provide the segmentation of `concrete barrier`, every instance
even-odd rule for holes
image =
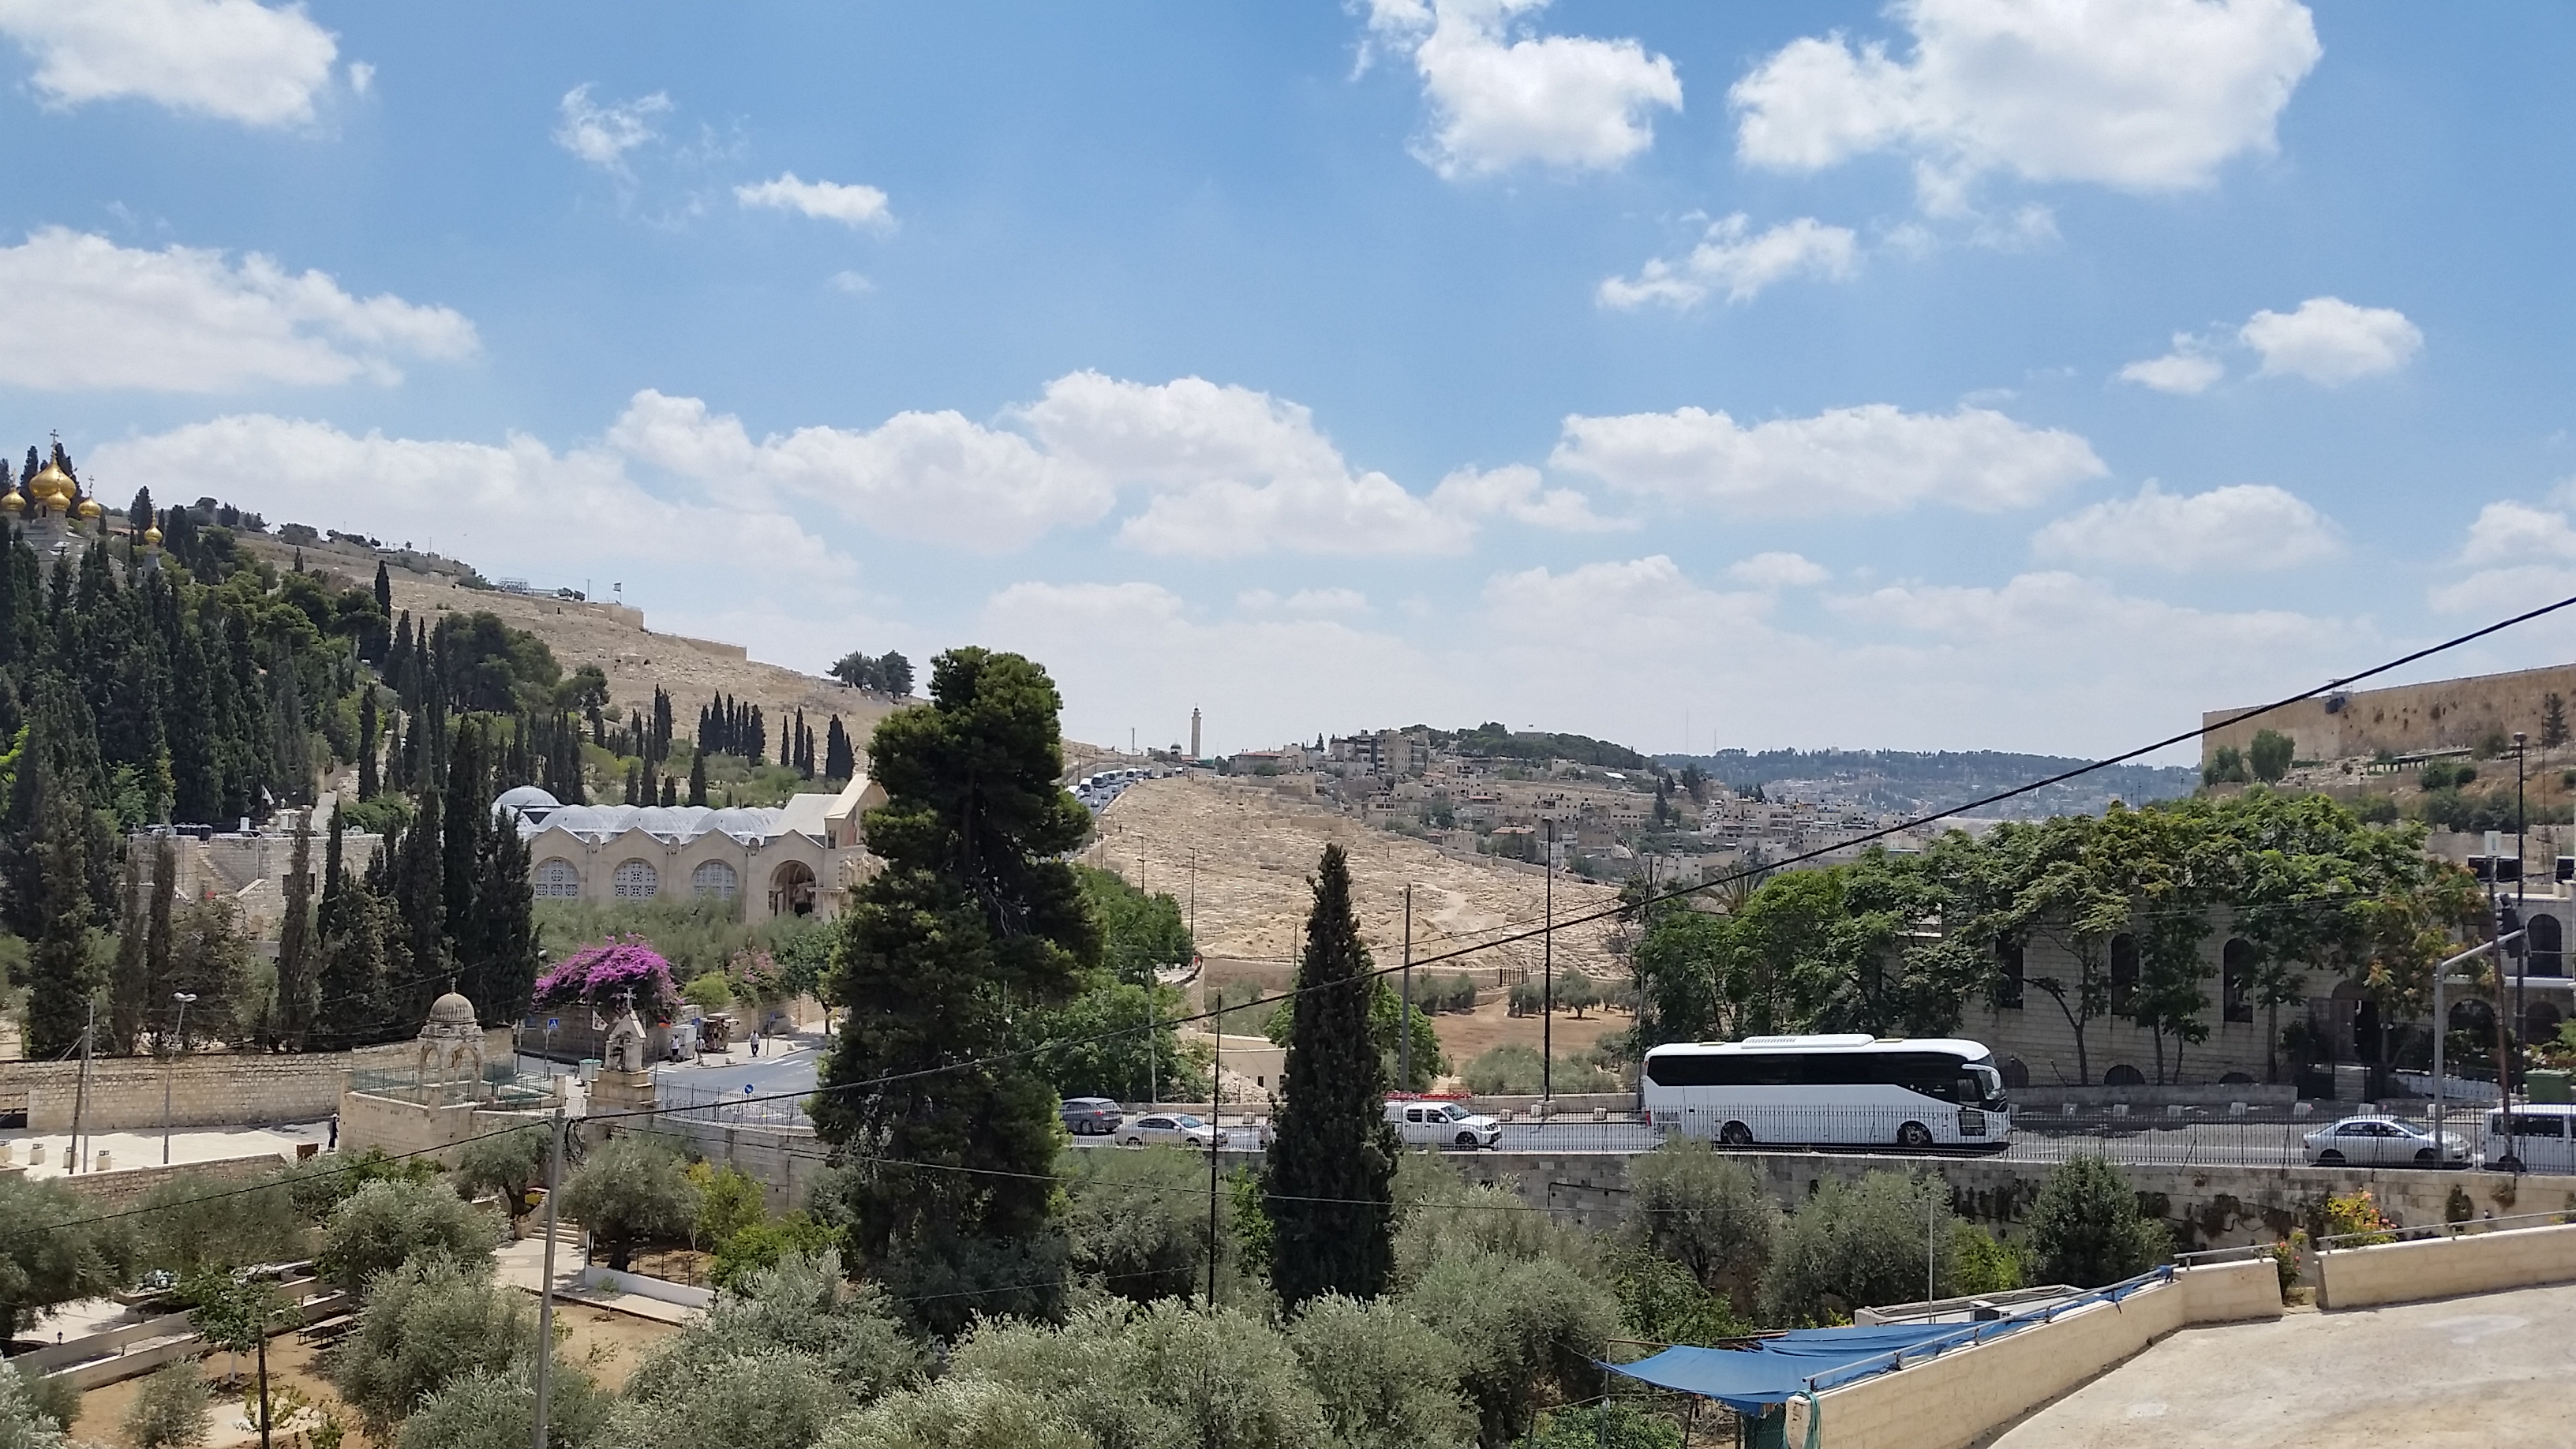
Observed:
[[[1987,1341],[1823,1393],[1818,1404],[1822,1419],[1819,1443],[1829,1449],[1940,1449],[1968,1445],[2089,1381],[2163,1337],[2187,1326],[2279,1316],[2282,1311],[2276,1271],[2267,1259],[2183,1270],[2170,1281],[2131,1293],[2116,1303],[2098,1302]],[[1808,1409],[1795,1400],[1788,1406],[1787,1443],[1804,1443]]]
[[[2516,1229],[2326,1251],[2315,1254],[2321,1308],[2340,1310],[2576,1281],[2576,1224]]]

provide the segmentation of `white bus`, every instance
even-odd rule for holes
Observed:
[[[1738,1042],[1666,1044],[1648,1051],[1641,1072],[1641,1101],[1655,1127],[1742,1148],[1755,1145],[1945,1147],[1999,1150],[2009,1144],[2011,1123],[2001,1076],[1986,1045],[1964,1039],[1882,1039],[1855,1033],[1751,1037]]]

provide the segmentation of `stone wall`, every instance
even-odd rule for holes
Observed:
[[[2204,765],[2222,745],[2248,749],[2255,733],[2268,727],[2291,736],[2298,760],[2326,760],[2374,754],[2383,749],[2399,754],[2470,747],[2489,734],[2525,731],[2536,741],[2541,733],[2545,697],[2553,692],[2576,701],[2576,665],[2566,665],[2305,699],[2202,737]],[[2241,708],[2204,713],[2205,726],[2240,712]]]
[[[160,1165],[48,1178],[43,1180],[59,1183],[103,1211],[119,1211],[138,1206],[150,1193],[166,1183],[184,1179],[194,1187],[210,1191],[257,1181],[290,1165],[284,1153],[165,1165]]]
[[[774,1214],[801,1207],[812,1182],[827,1170],[827,1150],[810,1129],[727,1124],[674,1115],[658,1115],[640,1124],[630,1120],[585,1130],[585,1140],[595,1140],[594,1132],[645,1130],[660,1133],[718,1167],[733,1167],[762,1185],[767,1206]]]
[[[165,1062],[147,1057],[96,1058],[91,1062],[83,1129],[104,1132],[161,1126],[166,1080],[171,1123],[177,1127],[259,1125],[321,1120],[335,1111],[355,1069],[409,1072],[416,1047],[403,1041],[339,1053],[277,1054],[206,1053]],[[0,1113],[24,1107],[29,1130],[39,1133],[68,1131],[72,1123],[80,1075],[79,1061],[0,1061]],[[486,1032],[486,1061],[507,1061],[512,1047],[506,1029]]]
[[[2178,1251],[2274,1242],[2299,1227],[2314,1231],[2325,1197],[2369,1189],[2383,1212],[2403,1226],[2576,1208],[2576,1177],[2363,1169],[2136,1166],[2121,1169],[2149,1209],[2169,1225]],[[1792,1211],[1828,1179],[1852,1181],[1870,1171],[1938,1171],[1951,1187],[1955,1211],[1994,1228],[2016,1227],[2025,1221],[2050,1170],[2050,1164],[2002,1159],[1918,1159],[1844,1155],[1744,1153],[1735,1157],[1757,1171],[1773,1199]],[[1615,1230],[1627,1210],[1629,1154],[1460,1153],[1444,1155],[1471,1181],[1512,1184],[1526,1201],[1548,1209],[1557,1219],[1597,1231]]]
[[[340,1097],[340,1149],[354,1155],[375,1147],[392,1156],[437,1152],[450,1167],[454,1162],[453,1148],[472,1138],[520,1126],[544,1124],[550,1119],[545,1113],[525,1110],[496,1110],[488,1104],[471,1102],[432,1106],[369,1093],[349,1092]]]

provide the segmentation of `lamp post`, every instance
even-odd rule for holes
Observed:
[[[172,1058],[165,1066],[163,1166],[169,1165],[171,1160],[171,1083],[175,1068],[176,1051],[184,1050],[184,1019],[187,1006],[198,999],[194,993],[175,992],[172,998],[176,1008],[173,1033],[174,1043]]]
[[[2526,732],[2517,731],[2512,735],[2517,767],[2517,806],[2516,823],[2517,861],[2515,903],[2515,924],[2521,928],[2527,915],[2524,879],[2527,869],[2527,822],[2525,818]],[[2524,993],[2524,979],[2531,965],[2527,940],[2511,953],[2515,965],[2514,1018],[2513,1038],[2517,1044],[2517,1057],[2528,1048]]]

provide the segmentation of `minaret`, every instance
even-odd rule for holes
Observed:
[[[1189,742],[1189,759],[1196,760],[1202,758],[1201,739],[1201,729],[1202,719],[1200,709],[1194,705],[1191,716]]]

